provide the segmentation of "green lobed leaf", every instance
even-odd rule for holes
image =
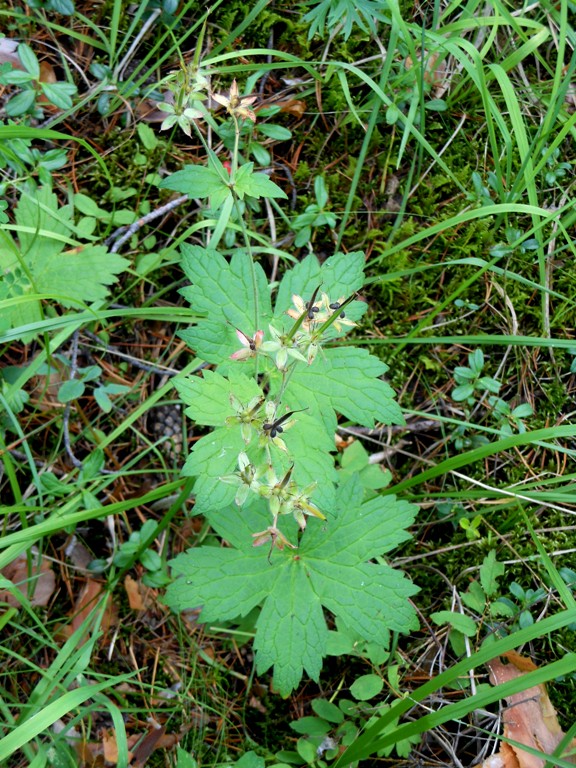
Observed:
[[[325,607],[349,625],[354,626],[364,639],[370,642],[380,642],[386,630],[405,632],[417,629],[418,625],[414,611],[408,599],[418,591],[404,575],[385,565],[357,564],[344,565],[339,558],[335,561],[308,560],[312,585]]]
[[[221,482],[220,477],[235,472],[237,468],[238,454],[246,449],[240,430],[223,427],[214,430],[209,434],[204,436],[194,444],[194,448],[185,463],[182,471],[185,476],[197,477],[194,487],[195,501],[195,513],[200,514],[205,514],[212,510],[217,510],[233,503],[237,487]]]
[[[183,169],[172,174],[160,183],[160,188],[176,191],[188,195],[191,199],[198,198],[203,199],[215,194],[228,194],[229,188],[226,180],[228,175],[224,168],[221,174],[215,169],[197,165],[187,165]]]
[[[296,368],[286,394],[286,401],[290,408],[309,406],[312,414],[319,414],[328,432],[334,433],[336,425],[334,410],[363,426],[373,427],[377,421],[387,424],[405,424],[400,408],[394,399],[394,393],[390,386],[379,378],[389,367],[363,349],[352,347],[324,349],[311,366]]]
[[[220,363],[241,347],[234,328],[236,328],[252,338],[257,330],[266,329],[272,315],[268,283],[264,272],[259,264],[253,264],[250,256],[242,251],[237,251],[229,262],[216,251],[186,244],[181,247],[183,269],[193,284],[180,290],[181,294],[199,314],[205,315],[206,319],[200,320],[196,326],[182,333],[182,337],[196,352],[199,357],[209,362]],[[257,294],[254,293],[253,274],[256,278]],[[255,327],[257,315],[259,327]]]
[[[261,390],[256,381],[245,376],[241,371],[232,369],[228,379],[214,371],[205,370],[202,376],[193,376],[186,378],[179,378],[175,380],[175,386],[185,404],[189,406],[185,411],[189,418],[199,424],[213,426],[223,426],[227,418],[235,414],[230,398],[231,393],[243,404],[262,394]]]
[[[321,285],[320,293],[326,292],[332,301],[347,297],[360,289],[364,282],[364,254],[360,252],[338,253],[327,259],[321,266],[316,256],[310,254],[285,274],[280,284],[275,304],[275,315],[280,316],[293,306],[291,297],[295,294],[308,300],[316,288]],[[347,307],[347,315],[354,321],[358,321],[367,309],[366,303],[357,301]]]
[[[285,557],[274,558],[271,565],[262,554],[262,549],[253,547],[252,533],[266,527],[271,519],[263,501],[259,507],[241,511],[233,504],[208,517],[212,526],[233,548],[219,548],[208,546],[190,549],[169,562],[175,575],[183,576],[169,585],[165,598],[165,603],[175,610],[182,610],[203,604],[202,619],[208,621],[231,619],[246,615],[253,607],[262,603],[274,587],[279,576],[279,569],[286,566]]]
[[[74,306],[78,300],[89,303],[103,300],[108,292],[108,286],[117,281],[117,274],[128,268],[130,262],[116,254],[109,253],[105,246],[86,245],[57,255],[53,254],[43,260],[34,259],[33,270],[35,281],[46,292],[56,294],[58,302],[65,306]]]
[[[495,594],[498,590],[498,580],[505,572],[505,568],[504,564],[497,561],[495,550],[491,550],[484,559],[480,569],[480,582],[485,594],[489,597]]]
[[[457,612],[446,610],[431,613],[430,619],[439,625],[448,624],[456,630],[469,637],[475,636],[478,631],[478,627],[475,621],[470,616]]]
[[[418,510],[417,506],[393,496],[378,496],[362,504],[363,494],[360,478],[356,475],[338,488],[337,500],[326,530],[308,530],[302,546],[306,553],[321,560],[331,560],[335,553],[339,551],[338,562],[349,565],[371,559],[394,548],[411,537],[406,528],[414,522]],[[347,626],[354,627],[349,622],[345,622]]]
[[[467,607],[476,612],[482,614],[486,607],[486,595],[480,584],[476,581],[472,581],[469,586],[467,591],[461,594],[462,601]]]
[[[14,215],[19,228],[20,246],[4,250],[0,258],[0,264],[4,273],[4,281],[10,279],[10,289],[4,292],[6,298],[29,293],[43,293],[54,294],[57,301],[65,306],[77,306],[78,302],[94,302],[104,299],[108,291],[107,286],[117,280],[116,275],[129,266],[129,261],[116,254],[108,253],[106,246],[83,245],[65,250],[74,227],[71,206],[59,207],[57,197],[46,187],[35,188],[30,187],[24,190]],[[40,303],[34,299],[29,304],[17,306],[8,310],[12,327],[41,319]],[[27,274],[20,268],[20,258],[26,261]]]
[[[254,163],[250,162],[244,164],[238,169],[234,185],[234,189],[240,199],[243,199],[245,195],[249,195],[257,199],[263,198],[276,198],[287,199],[287,195],[280,187],[270,180],[268,176],[264,173],[258,172],[253,172]]]
[[[293,415],[295,424],[282,435],[288,451],[288,456],[284,455],[283,468],[287,469],[290,463],[294,464],[293,478],[301,488],[313,482],[317,482],[317,488],[313,495],[314,500],[325,514],[332,509],[334,502],[334,485],[337,479],[337,473],[335,469],[333,453],[335,449],[333,435],[326,433],[321,422],[306,412]]]
[[[261,674],[273,665],[275,686],[284,697],[298,684],[304,671],[314,679],[318,679],[323,658],[327,653],[329,636],[322,605],[366,640],[381,643],[389,629],[405,632],[418,627],[414,610],[407,598],[417,590],[406,577],[388,566],[364,562],[363,558],[379,555],[408,536],[403,529],[413,520],[415,507],[388,496],[362,504],[362,488],[358,479],[354,479],[338,490],[336,508],[326,524],[311,518],[298,550],[273,551],[270,562],[252,547],[253,534],[271,524],[263,502],[242,512],[231,506],[210,516],[210,522],[219,534],[235,548],[200,547],[178,557],[173,563],[174,571],[182,576],[167,588],[166,602],[174,609],[203,606],[201,621],[230,620],[242,616],[258,604],[263,607],[256,625],[255,647],[257,670]],[[287,520],[294,530],[295,523]]]
[[[313,589],[303,564],[299,561],[292,560],[291,567],[282,569],[269,598],[265,602],[256,624],[257,633],[254,642],[257,672],[261,674],[274,666],[274,685],[283,696],[287,696],[299,683],[305,670],[312,680],[318,681],[326,648],[328,632],[320,600]]]

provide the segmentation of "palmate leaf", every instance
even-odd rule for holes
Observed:
[[[404,530],[414,519],[416,507],[391,496],[379,497],[361,505],[363,491],[358,478],[354,477],[338,490],[336,503],[327,524],[311,519],[297,550],[274,551],[269,563],[259,550],[252,547],[252,534],[269,526],[269,516],[262,505],[241,512],[232,507],[210,516],[210,522],[221,537],[235,548],[202,547],[190,550],[172,561],[174,572],[182,576],[167,588],[166,603],[177,610],[202,606],[201,620],[209,622],[238,619],[259,604],[263,607],[256,626],[255,642],[257,670],[261,674],[273,666],[275,686],[284,697],[299,684],[304,671],[317,681],[328,644],[328,631],[322,605],[368,641],[382,642],[389,629],[406,633],[418,627],[415,612],[408,600],[417,590],[408,579],[388,566],[365,562],[370,558],[384,553],[409,536]],[[287,536],[294,542],[293,525]]]
[[[15,217],[19,234],[19,246],[12,240],[8,241],[9,248],[0,248],[0,266],[6,288],[3,292],[6,298],[38,293],[52,294],[57,302],[68,307],[76,306],[103,300],[108,292],[108,286],[117,280],[117,275],[129,266],[129,262],[116,254],[109,253],[105,246],[87,244],[71,247],[71,235],[74,231],[71,206],[58,207],[58,197],[45,187],[24,190],[15,212]],[[7,309],[12,327],[34,322],[41,317],[40,301],[32,301]],[[22,336],[27,342],[35,335],[28,333]]]
[[[212,511],[221,509],[233,503],[236,492],[236,487],[222,482],[219,477],[233,473],[237,470],[239,452],[247,450],[239,429],[230,429],[226,427],[214,429],[210,434],[204,436],[194,444],[194,448],[185,463],[182,471],[185,476],[197,477],[193,490],[195,497],[195,514],[206,514]]]
[[[296,403],[303,403],[309,406],[312,414],[322,420],[328,432],[333,433],[336,427],[335,411],[364,426],[373,427],[376,420],[388,424],[405,424],[400,408],[394,399],[394,393],[390,386],[379,378],[389,367],[363,349],[352,347],[337,347],[323,350],[311,366],[299,366],[293,374],[285,399],[290,408],[300,407]]]
[[[365,260],[363,252],[352,252],[346,254],[338,253],[327,259],[321,266],[316,256],[309,254],[284,275],[278,290],[275,306],[275,314],[280,315],[292,306],[292,295],[296,294],[308,298],[320,283],[321,289],[337,300],[339,296],[348,296],[361,288],[364,282],[364,275],[363,271]]]
[[[199,357],[209,362],[221,363],[240,347],[235,328],[250,336],[260,329],[266,329],[272,315],[270,297],[266,275],[259,264],[253,264],[250,256],[242,251],[237,251],[229,262],[216,251],[197,246],[183,245],[181,249],[183,270],[193,284],[181,289],[181,293],[197,312],[206,316],[196,326],[179,334],[191,346]],[[254,287],[254,275],[256,279],[256,291]]]
[[[319,299],[323,291],[334,301],[348,297],[360,289],[364,282],[364,254],[360,252],[352,252],[347,254],[338,253],[328,259],[321,265],[316,256],[310,254],[297,264],[284,275],[279,287],[274,309],[276,317],[286,330],[293,322],[284,313],[293,306],[292,298],[294,294],[308,300],[316,288],[320,285]],[[354,301],[346,309],[347,316],[357,322],[367,309],[366,302]],[[337,336],[342,336],[350,327],[345,327]]]
[[[227,195],[229,191],[228,180],[228,172],[214,155],[212,167],[208,167],[197,165],[187,165],[181,170],[173,173],[161,181],[160,188],[172,190],[189,195],[192,199],[197,198],[201,199],[212,196],[222,197]]]
[[[239,198],[243,199],[246,194],[259,200],[262,197],[287,199],[287,196],[281,188],[268,178],[265,173],[253,171],[254,163],[249,162],[242,165],[237,172],[234,188]]]
[[[186,414],[195,422],[202,425],[215,426],[224,426],[227,418],[236,414],[230,399],[231,393],[243,404],[248,404],[253,398],[262,394],[261,390],[254,379],[249,378],[236,368],[231,370],[229,377],[225,377],[216,372],[208,370],[204,371],[202,376],[194,376],[176,379],[175,385],[184,403],[189,406],[186,410]]]

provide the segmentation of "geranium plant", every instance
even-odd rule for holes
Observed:
[[[203,319],[180,335],[208,366],[198,375],[177,380],[175,384],[193,422],[211,429],[197,441],[184,466],[183,474],[195,477],[195,513],[206,516],[223,545],[194,547],[171,562],[177,578],[167,589],[166,602],[176,610],[201,606],[203,621],[236,620],[261,605],[254,642],[259,673],[273,666],[275,687],[285,696],[300,682],[303,672],[318,680],[328,638],[325,608],[369,642],[386,644],[389,631],[409,632],[418,625],[409,598],[416,590],[409,580],[384,562],[381,556],[409,536],[407,531],[417,508],[390,495],[365,499],[365,489],[356,474],[340,484],[335,462],[335,436],[339,417],[364,426],[405,423],[390,387],[382,378],[388,367],[366,350],[344,342],[346,333],[359,322],[367,306],[356,297],[364,282],[364,253],[337,253],[321,264],[312,253],[286,272],[274,293],[261,265],[254,260],[248,248],[236,250],[228,260],[215,248],[185,245],[181,249],[183,270],[192,284],[180,291]],[[196,196],[204,181],[203,194],[226,220],[233,201],[246,196],[282,198],[285,194],[266,175],[253,172],[251,162],[237,168],[237,157],[233,157],[229,176],[211,154],[212,170],[192,165],[166,179],[161,186]],[[241,98],[235,82],[224,104],[239,134],[241,120],[256,120],[252,97]],[[222,232],[222,218],[217,226],[219,243]]]

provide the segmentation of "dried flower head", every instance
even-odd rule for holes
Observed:
[[[221,94],[212,94],[213,100],[225,107],[229,114],[237,118],[249,119],[256,123],[256,116],[254,112],[250,107],[257,100],[257,96],[248,96],[240,98],[238,90],[237,81],[234,79],[231,85],[228,97]]]

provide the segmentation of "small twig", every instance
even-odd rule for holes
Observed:
[[[113,80],[120,81],[123,79],[124,71],[139,45],[141,41],[147,33],[149,29],[153,26],[157,18],[162,12],[160,9],[155,9],[145,21],[124,57],[114,70],[113,75]]]
[[[338,427],[338,432],[341,432],[362,437],[368,436],[373,438],[377,438],[389,433],[394,434],[405,432],[423,432],[439,428],[439,422],[435,420],[414,420],[416,421],[406,423],[406,425],[393,425],[380,428],[374,428],[357,426],[345,427]]]
[[[294,180],[293,176],[289,167],[284,163],[274,159],[273,164],[283,170],[287,177],[291,187],[291,210],[294,210],[296,208],[297,200],[297,189]]]
[[[139,359],[120,351],[114,346],[109,345],[104,347],[98,336],[90,331],[84,330],[84,334],[99,344],[86,346],[100,352],[116,356],[127,361],[132,365],[147,372],[170,377],[178,375],[180,371],[176,369],[158,365],[151,363],[145,363]]]
[[[174,209],[189,199],[188,195],[183,195],[152,211],[141,218],[128,227],[121,227],[109,236],[105,242],[107,246],[113,244],[109,251],[115,254],[123,244],[135,233],[146,224]]]

